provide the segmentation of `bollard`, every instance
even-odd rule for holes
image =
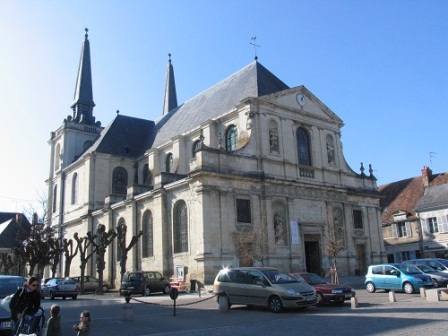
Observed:
[[[133,316],[132,305],[128,304],[125,304],[121,307],[123,308],[122,313],[122,321],[125,322],[129,322],[133,321]]]
[[[390,291],[389,294],[389,301],[392,302],[397,302],[396,298],[395,291]]]
[[[421,287],[423,288],[420,288],[420,295],[422,299],[425,299],[426,297],[426,292],[425,288]]]
[[[219,311],[224,312],[224,311],[228,311],[229,307],[229,303],[228,298],[227,296],[219,296],[218,300],[219,306]]]
[[[350,301],[351,301],[351,309],[359,308],[358,307],[358,301],[356,297],[352,297]]]

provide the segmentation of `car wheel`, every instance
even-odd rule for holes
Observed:
[[[164,295],[165,294],[169,294],[170,292],[170,286],[168,285],[166,285],[163,290]]]
[[[433,280],[433,284],[434,288],[440,287],[439,286],[439,282],[435,279],[431,279]]]
[[[414,287],[411,283],[407,282],[403,285],[403,288],[404,292],[408,294],[412,294],[414,291]]]
[[[325,300],[324,301],[324,297],[322,293],[318,292],[319,293],[316,293],[317,304],[318,306],[322,306],[323,305]]]
[[[151,291],[149,287],[145,287],[144,293],[143,296],[149,296],[151,293]]]
[[[74,300],[78,299],[77,298],[77,295],[76,295],[71,298]]]
[[[50,292],[50,299],[53,300],[55,299],[54,293],[52,292]]]
[[[376,290],[375,286],[372,282],[368,282],[366,285],[366,290],[370,293],[374,293]]]
[[[104,293],[108,291],[108,286],[106,285],[104,285],[102,286],[103,292]]]
[[[283,307],[281,299],[277,296],[271,296],[273,297],[269,298],[268,305],[271,312],[278,313],[282,311]]]
[[[227,296],[226,295],[222,295],[218,297],[218,302],[220,309],[226,310],[230,309],[231,305],[231,304]]]

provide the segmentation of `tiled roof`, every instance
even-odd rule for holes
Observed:
[[[410,213],[412,218],[416,206],[424,194],[425,190],[422,176],[411,178],[383,185],[378,188],[379,192],[382,197],[380,200],[380,205],[382,212],[382,224],[393,222],[393,214],[400,210]],[[432,175],[430,179],[429,187],[440,186],[448,183],[448,174],[445,173]]]

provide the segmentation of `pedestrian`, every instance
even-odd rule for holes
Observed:
[[[86,310],[85,310],[81,312],[80,319],[80,323],[77,325],[73,325],[73,330],[78,331],[77,336],[89,336],[90,334],[90,323],[91,319],[90,312]]]
[[[46,336],[62,336],[61,330],[60,319],[60,307],[55,304],[50,307],[50,318],[48,319],[47,326],[47,332]]]
[[[18,326],[24,312],[27,315],[34,316],[38,311],[40,307],[40,301],[41,295],[39,290],[37,289],[39,281],[38,281],[37,277],[32,276],[25,282],[23,288],[19,288],[14,295],[11,300],[9,305],[11,313],[11,318],[13,331],[13,335],[17,330]]]

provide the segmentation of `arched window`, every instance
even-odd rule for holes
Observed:
[[[327,135],[326,138],[326,142],[327,156],[328,164],[335,164],[335,157],[334,142],[333,138],[331,135]]]
[[[270,152],[273,153],[279,153],[279,146],[278,133],[279,135],[277,122],[274,120],[270,120],[269,123],[269,144]]]
[[[226,150],[229,151],[233,151],[236,149],[238,137],[237,131],[237,127],[234,125],[230,125],[232,126],[229,126],[226,132]]]
[[[142,240],[142,256],[143,258],[150,257],[154,255],[153,248],[153,219],[151,211],[147,210],[145,212],[143,216],[142,223],[142,229],[143,233]]]
[[[76,173],[74,173],[72,180],[71,200],[71,204],[77,204],[78,202],[78,174]]]
[[[54,170],[56,171],[60,168],[61,158],[61,148],[60,144],[58,144],[56,145],[55,158],[55,163]]]
[[[56,212],[57,208],[57,185],[55,185],[53,191],[53,202],[52,207],[53,213]]]
[[[113,194],[124,195],[126,195],[126,192],[128,177],[127,171],[124,168],[120,167],[116,167],[113,172],[112,191]]]
[[[187,252],[188,250],[188,222],[187,207],[185,201],[181,200],[175,203],[173,211],[173,227],[174,249],[174,253]]]
[[[192,150],[192,158],[195,158],[196,154],[196,152],[200,150],[201,148],[201,144],[202,144],[201,140],[197,140],[193,143]]]
[[[152,183],[152,175],[150,170],[149,169],[149,165],[147,164],[146,163],[143,167],[143,185],[151,185]]]
[[[173,165],[174,161],[173,159],[173,155],[172,153],[168,153],[166,156],[165,167],[165,171],[168,173],[173,173],[172,168],[173,170]]]
[[[116,231],[118,235],[116,239],[117,253],[117,261],[119,262],[121,261],[122,253],[122,248],[126,248],[126,226],[124,218],[120,218],[117,223]]]
[[[304,128],[300,127],[299,127],[296,132],[298,151],[298,163],[305,166],[311,166],[311,158],[310,139],[308,133]]]

